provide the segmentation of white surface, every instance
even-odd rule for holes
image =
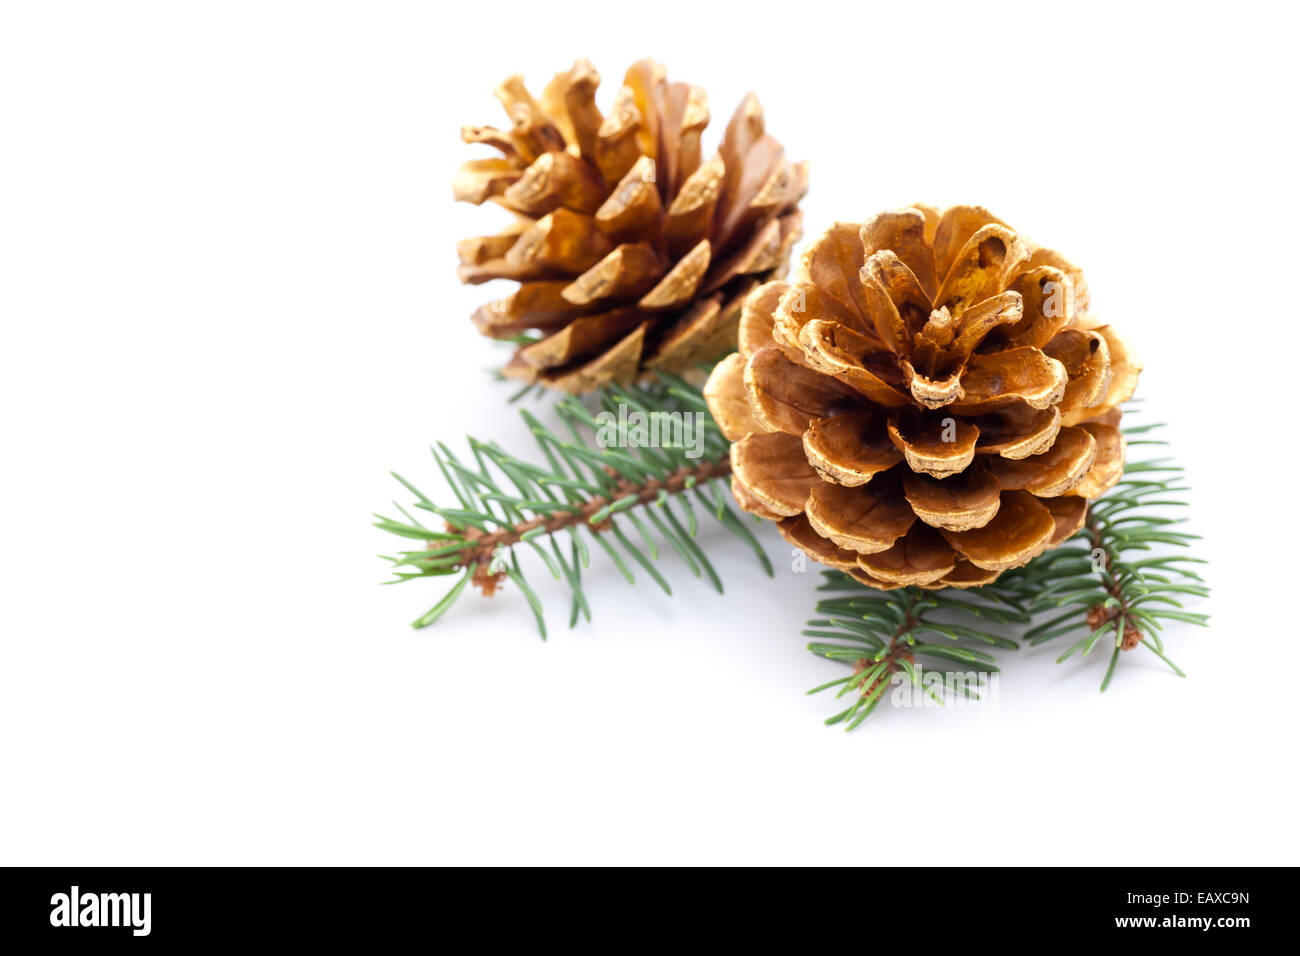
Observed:
[[[1293,469],[1261,469],[1260,444],[1294,453],[1294,423],[1284,393],[1295,323],[1294,21],[1283,7],[1028,6],[877,4],[685,4],[112,4],[7,5],[0,21],[0,294],[4,319],[3,620],[0,666],[0,862],[53,864],[358,862],[1296,863],[1293,659],[1293,508],[1275,506]],[[766,535],[781,571],[770,584],[738,542],[713,534],[726,599],[665,560],[677,599],[627,587],[607,564],[588,576],[596,622],[567,632],[563,601],[551,604],[552,639],[543,645],[513,588],[489,605],[470,596],[434,630],[406,627],[442,593],[438,582],[379,588],[392,542],[366,522],[398,493],[389,468],[436,489],[426,443],[476,433],[521,449],[527,436],[484,371],[497,354],[466,318],[489,293],[455,283],[453,241],[489,229],[490,212],[450,202],[462,123],[499,122],[491,84],[517,69],[536,85],[585,54],[612,86],[632,60],[650,54],[708,90],[717,128],[751,86],[792,157],[814,160],[809,230],[910,201],[977,202],[1086,267],[1097,309],[1133,337],[1147,363],[1139,394],[1166,420],[1196,488],[1193,512],[1215,593],[1213,629],[1172,632],[1170,652],[1191,677],[1179,681],[1152,656],[1130,655],[1107,694],[1097,694],[1104,659],[1053,665],[1054,646],[1008,659],[997,712],[884,710],[852,736],[821,726],[834,701],[802,692],[841,673],[802,648],[816,574],[792,575],[780,539]],[[950,846],[918,841],[942,819],[965,821]]]

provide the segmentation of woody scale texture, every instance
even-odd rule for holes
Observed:
[[[1088,315],[1088,292],[1081,272],[1058,253],[1030,242],[982,207],[959,206],[942,211],[918,205],[886,212],[863,224],[837,223],[807,249],[791,283],[773,280],[755,289],[743,303],[737,351],[716,366],[705,387],[709,408],[732,444],[733,492],[744,509],[778,523],[782,535],[808,555],[873,587],[979,587],[1064,541],[1083,526],[1089,503],[1114,485],[1123,473],[1125,442],[1119,428],[1122,403],[1132,396],[1142,366],[1116,330]]]
[[[482,306],[472,317],[482,333],[495,338],[526,337],[503,370],[512,377],[578,394],[609,382],[629,382],[660,369],[678,374],[734,348],[741,302],[754,287],[780,274],[802,229],[797,204],[808,187],[808,164],[787,162],[781,144],[766,132],[762,110],[754,95],[746,97],[728,123],[716,156],[703,158],[700,136],[711,119],[704,91],[690,84],[668,82],[663,66],[648,59],[634,64],[627,72],[607,115],[595,103],[600,77],[589,62],[581,59],[568,71],[558,74],[535,99],[516,74],[494,90],[509,119],[508,128],[466,126],[461,133],[465,142],[490,145],[499,155],[465,162],[454,181],[455,198],[477,204],[496,203],[512,215],[504,230],[459,242],[460,278],[469,284],[504,278],[519,283],[510,295]]]

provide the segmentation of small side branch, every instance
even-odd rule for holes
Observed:
[[[655,503],[667,495],[678,495],[689,489],[731,474],[730,457],[715,461],[706,461],[694,466],[681,466],[662,478],[654,477],[638,482],[617,478],[617,490],[609,495],[594,495],[571,506],[572,510],[531,518],[486,534],[473,527],[467,528],[461,556],[463,564],[477,563],[489,564],[500,549],[511,547],[538,534],[553,535],[571,528],[584,527],[594,534],[607,532],[613,527],[609,516],[633,507]],[[437,542],[430,542],[430,549],[437,548]]]
[[[595,397],[596,410],[572,396],[556,403],[560,429],[547,427],[527,410],[520,413],[537,441],[542,463],[515,456],[493,443],[469,439],[472,461],[458,459],[447,446],[438,442],[432,454],[456,504],[437,504],[402,477],[394,475],[416,498],[412,511],[425,511],[440,518],[439,527],[428,527],[395,502],[402,520],[380,517],[377,526],[395,535],[421,542],[422,549],[392,555],[397,581],[457,574],[463,575],[452,590],[414,625],[423,628],[441,616],[471,582],[487,596],[509,581],[526,597],[543,637],[547,633],[541,603],[518,559],[521,551],[532,550],[556,580],[566,583],[571,591],[570,626],[592,614],[581,583],[593,550],[601,550],[629,583],[635,583],[633,567],[639,567],[668,595],[672,588],[657,567],[660,542],[669,544],[696,577],[706,577],[719,592],[723,584],[697,539],[700,508],[752,549],[769,576],[772,564],[748,525],[729,507],[723,478],[730,476],[729,444],[712,419],[700,391],[680,379],[660,374],[664,381],[652,386],[605,387]],[[646,439],[630,425],[637,417],[674,425]]]
[[[1206,625],[1209,616],[1182,608],[1187,597],[1207,597],[1210,589],[1192,567],[1205,561],[1187,553],[1199,536],[1184,532],[1186,502],[1181,496],[1187,489],[1182,483],[1183,469],[1166,457],[1128,462],[1124,476],[1113,489],[1091,505],[1084,526],[1071,542],[1031,563],[1024,577],[1037,593],[1031,609],[1036,614],[1060,611],[1023,635],[1032,646],[1069,634],[1084,631],[1057,660],[1064,661],[1077,653],[1088,655],[1103,638],[1111,638],[1112,652],[1100,690],[1108,688],[1122,653],[1143,646],[1163,660],[1178,676],[1186,676],[1164,653],[1162,632],[1169,621]],[[1149,424],[1124,429],[1130,447],[1166,444],[1147,436],[1163,425]]]
[[[1012,639],[992,632],[988,625],[1026,621],[1013,583],[989,585],[976,592],[949,590],[934,592],[911,587],[883,593],[867,587],[840,572],[826,572],[822,590],[847,592],[845,596],[823,599],[816,610],[827,617],[810,621],[803,635],[817,639],[807,647],[818,656],[852,665],[853,673],[810,690],[812,694],[839,686],[838,697],[855,694],[852,704],[826,720],[828,724],[843,724],[846,730],[853,730],[877,707],[897,674],[904,673],[915,687],[922,687],[935,703],[944,703],[933,687],[923,682],[921,658],[929,662],[929,673],[942,670],[946,681],[958,668],[963,673],[991,673],[999,671],[991,655],[980,648],[980,644],[1012,650],[1018,646]]]

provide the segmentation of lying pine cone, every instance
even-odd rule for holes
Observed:
[[[488,127],[464,127],[462,139],[495,147],[503,157],[465,162],[454,183],[455,198],[478,204],[490,199],[516,214],[515,222],[499,234],[459,242],[461,280],[473,284],[504,277],[521,283],[513,295],[480,308],[473,319],[484,335],[505,339],[536,329],[544,337],[519,349],[504,370],[508,375],[577,393],[609,381],[628,382],[650,368],[678,372],[734,348],[740,302],[754,286],[777,275],[802,231],[797,203],[807,189],[808,165],[787,163],[782,146],[765,132],[762,110],[752,93],[741,104],[728,126],[716,156],[701,163],[700,136],[710,118],[703,89],[666,81],[664,67],[646,59],[630,67],[610,113],[604,117],[594,103],[600,78],[589,62],[582,60],[554,78],[536,102],[516,74],[494,90],[513,123],[508,132]]]
[[[713,415],[732,444],[733,492],[744,509],[778,522],[783,536],[812,557],[876,588],[978,586],[1058,545],[1083,526],[1088,503],[1114,485],[1123,473],[1125,443],[1119,429],[1120,407],[1134,392],[1141,366],[1131,349],[1111,328],[1089,319],[1082,275],[1057,253],[1032,245],[983,208],[958,206],[942,212],[920,205],[881,214],[864,225],[837,224],[807,249],[793,283],[768,282],[747,297],[739,324],[739,351],[716,366],[704,391]]]

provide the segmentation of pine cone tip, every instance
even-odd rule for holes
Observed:
[[[688,84],[668,82],[663,66],[646,59],[630,67],[607,115],[594,104],[600,77],[585,59],[551,81],[537,100],[516,74],[494,90],[510,120],[509,130],[466,125],[461,138],[493,148],[499,156],[465,162],[452,184],[455,199],[478,204],[491,201],[514,213],[514,221],[498,234],[461,240],[459,275],[466,284],[506,278],[520,284],[514,293],[479,309],[473,320],[482,333],[498,339],[536,331],[540,338],[519,348],[504,370],[508,376],[573,392],[587,391],[606,381],[626,382],[657,369],[678,373],[734,347],[741,300],[750,290],[780,273],[803,229],[797,204],[808,187],[808,164],[788,162],[779,143],[767,133],[757,97],[747,96],[729,122],[716,155],[704,160],[700,140],[710,118],[704,91]]]

